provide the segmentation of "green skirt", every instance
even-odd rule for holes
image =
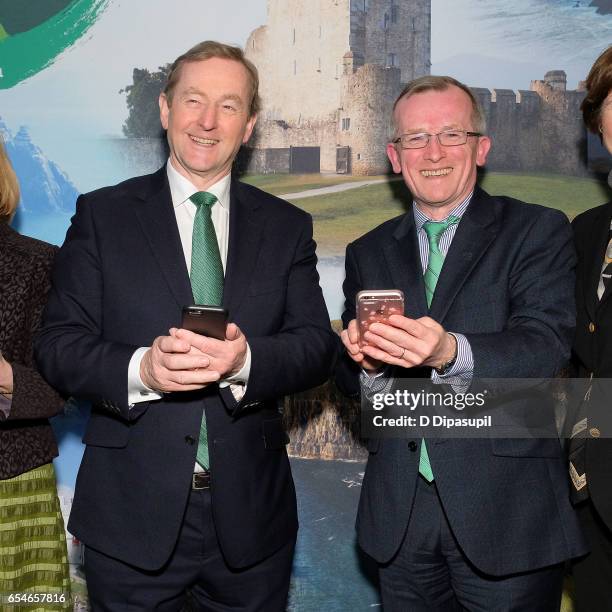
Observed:
[[[49,463],[13,478],[0,480],[0,610],[46,611],[71,610],[70,582],[64,525],[57,494],[54,466]]]

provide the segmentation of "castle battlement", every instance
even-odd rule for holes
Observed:
[[[548,71],[543,80],[531,80],[530,90],[493,89],[470,87],[484,110],[487,121],[487,132],[494,143],[487,159],[487,167],[492,170],[543,171],[572,174],[582,174],[586,172],[586,134],[580,111],[580,106],[585,91],[567,90],[566,73],[561,70]]]

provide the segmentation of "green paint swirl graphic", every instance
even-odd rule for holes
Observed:
[[[8,25],[12,16],[3,15],[1,10],[8,11],[0,2],[0,89],[7,89],[31,77],[52,64],[60,54],[70,47],[87,32],[107,6],[110,0],[72,0],[67,6],[35,26],[12,35]]]

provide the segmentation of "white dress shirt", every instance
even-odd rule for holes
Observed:
[[[177,171],[168,160],[166,165],[172,201],[187,269],[190,273],[193,228],[196,206],[190,199],[193,194],[199,191],[191,182]],[[210,212],[217,237],[224,273],[226,268],[228,247],[230,204],[230,189],[231,177],[229,173],[206,190],[218,197]],[[140,366],[142,358],[150,347],[141,347],[134,352],[128,366],[128,404],[132,405],[136,403],[160,399],[162,394],[147,387],[140,378]],[[225,379],[218,384],[222,387],[229,385],[235,398],[238,402],[244,394],[250,373],[251,357],[250,348],[247,343],[247,351],[245,363],[241,370],[234,375]]]

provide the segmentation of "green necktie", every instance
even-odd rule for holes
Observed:
[[[196,304],[207,305],[222,305],[224,273],[215,230],[211,216],[211,208],[217,200],[216,196],[207,192],[197,192],[191,196],[190,200],[196,205],[197,209],[194,220],[192,240],[191,272],[190,277],[193,295]]]
[[[439,239],[447,228],[459,222],[459,218],[451,215],[445,221],[441,222],[428,221],[424,223],[423,228],[427,235],[429,246],[429,254],[427,267],[424,274],[424,280],[428,307],[430,307],[438,280],[444,261],[444,256],[439,249]],[[419,467],[419,471],[424,478],[429,482],[433,481],[434,477],[429,458],[425,440],[422,440]]]
[[[190,278],[193,296],[196,304],[207,305],[222,305],[224,273],[216,235],[211,215],[211,208],[217,200],[216,196],[207,192],[197,192],[189,198],[196,205],[197,209],[194,219]],[[209,459],[206,418],[203,412],[201,424],[196,460],[204,468],[209,468]]]

